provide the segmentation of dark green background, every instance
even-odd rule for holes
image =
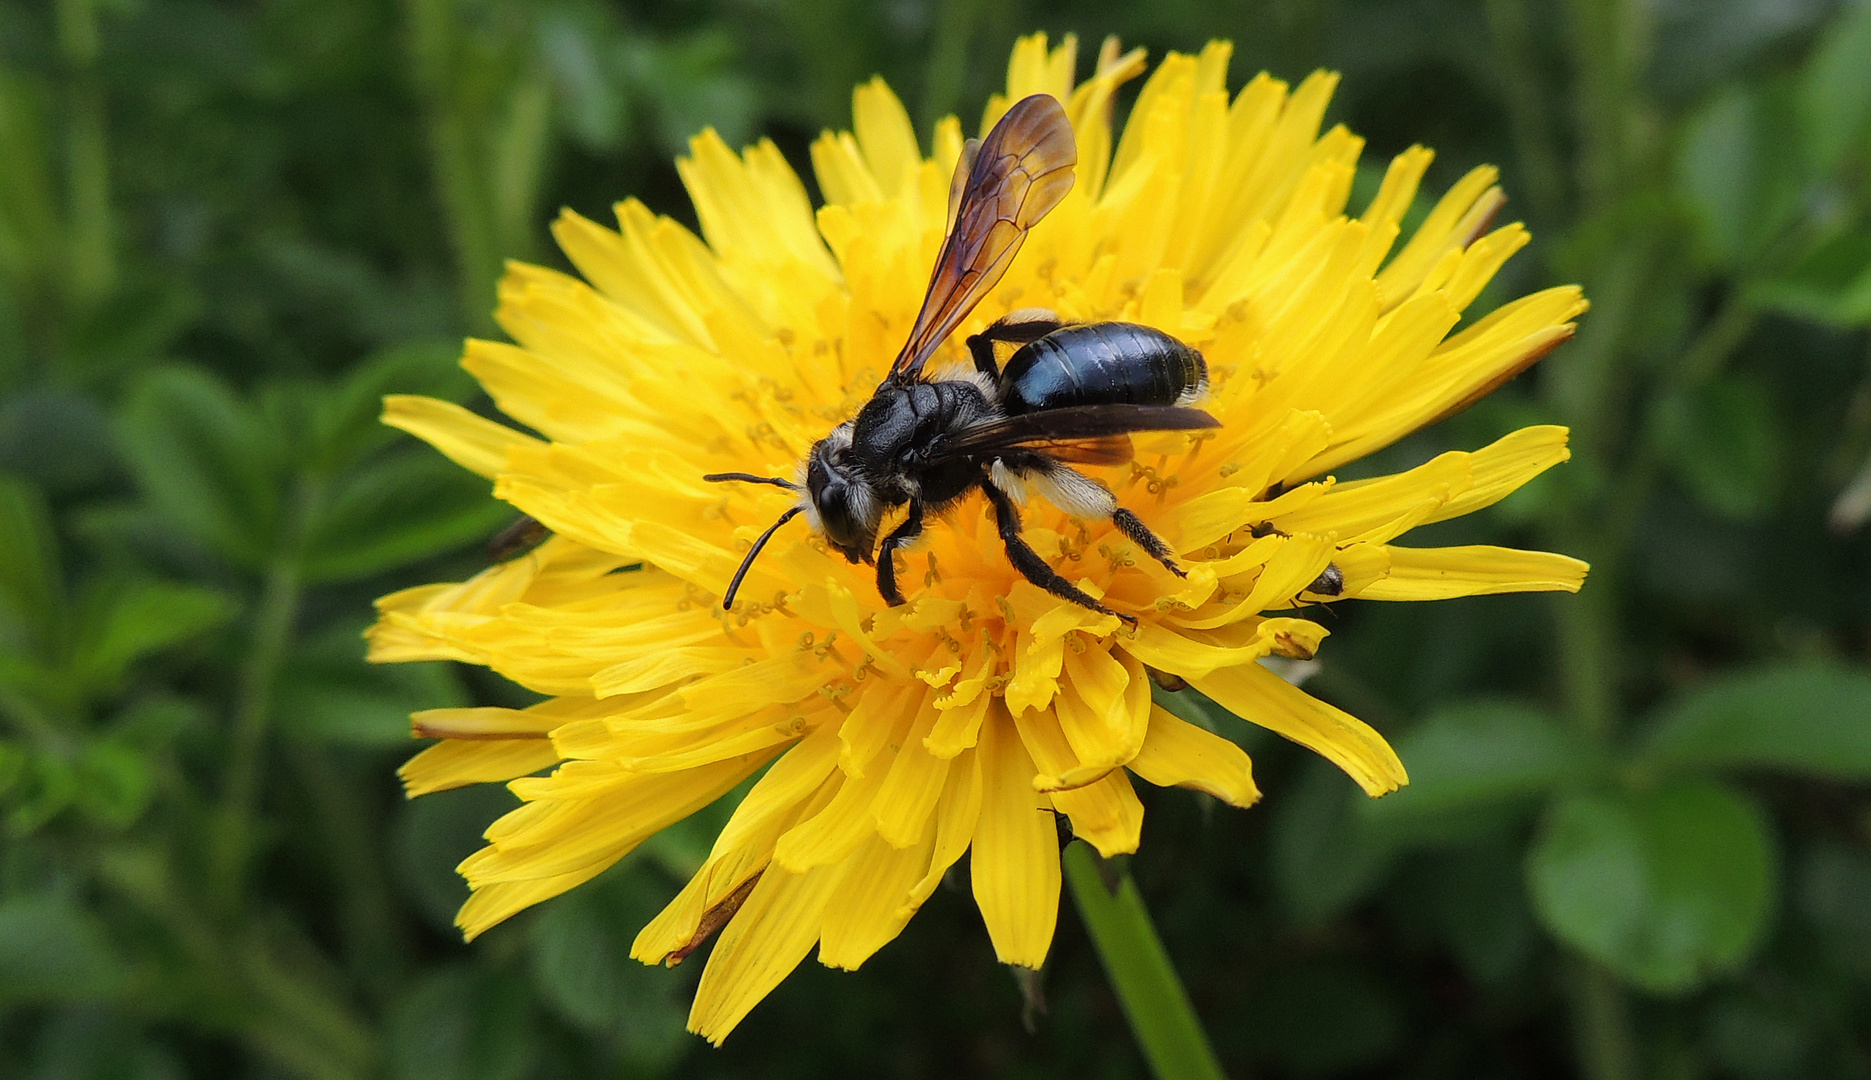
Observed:
[[[511,518],[476,479],[374,421],[381,393],[420,391],[485,404],[452,363],[464,333],[486,333],[501,258],[559,261],[544,226],[560,204],[599,218],[625,194],[691,221],[670,159],[707,123],[735,143],[770,133],[797,164],[822,127],[847,125],[851,85],[882,72],[924,130],[952,109],[972,125],[1017,33],[1077,31],[1088,59],[1106,32],[1160,53],[1233,38],[1235,86],[1263,67],[1292,80],[1323,64],[1346,76],[1331,116],[1370,138],[1370,169],[1417,140],[1439,150],[1429,188],[1493,161],[1536,238],[1482,302],[1579,281],[1596,304],[1576,341],[1482,405],[1357,467],[1388,472],[1540,420],[1572,425],[1576,459],[1497,507],[1411,542],[1500,542],[1562,550],[1596,564],[1583,594],[1336,607],[1315,689],[1394,738],[1416,784],[1374,804],[1326,764],[1187,698],[1167,703],[1249,746],[1267,800],[1242,813],[1182,791],[1146,791],[1145,848],[1131,865],[1231,1076],[1871,1078],[1871,349],[1871,4],[1802,0],[1272,0],[1268,3],[688,0],[659,3],[61,0],[0,7],[0,1079],[230,1077],[1137,1076],[1144,1067],[1068,903],[1031,1034],[965,891],[946,890],[860,974],[831,974],[809,961],[716,1052],[680,1030],[697,967],[646,970],[625,959],[629,940],[706,848],[713,821],[678,828],[603,878],[463,946],[449,925],[464,888],[450,869],[511,798],[497,786],[404,802],[394,781],[412,708],[521,699],[486,672],[434,665],[368,670],[358,640],[376,594],[475,572],[484,538]]]

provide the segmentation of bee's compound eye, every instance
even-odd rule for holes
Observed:
[[[835,546],[851,547],[855,539],[856,524],[852,517],[848,485],[843,482],[833,480],[812,493],[812,499],[827,537]]]

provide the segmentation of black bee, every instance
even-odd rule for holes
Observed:
[[[903,604],[892,555],[922,532],[927,515],[941,512],[978,488],[988,497],[1009,559],[1025,578],[1048,592],[1102,613],[1118,614],[1062,577],[1023,540],[1017,505],[1030,487],[1075,517],[1111,519],[1121,532],[1181,577],[1170,547],[1103,488],[1068,464],[1118,465],[1133,456],[1129,433],[1218,427],[1212,415],[1187,406],[1207,391],[1207,368],[1201,353],[1153,327],[1115,322],[1068,325],[1039,308],[1015,312],[967,340],[975,371],[938,381],[922,377],[925,362],[1004,275],[1030,229],[1065,197],[1072,185],[1077,151],[1069,122],[1055,98],[1037,94],[1014,104],[984,140],[970,140],[957,167],[950,194],[949,227],[922,309],[891,371],[853,420],[842,423],[811,448],[798,482],[737,472],[710,474],[704,480],[769,483],[802,493],[802,498],[754,542],[722,598],[726,609],[755,558],[779,526],[800,514],[851,562],[875,562],[878,593],[891,605]],[[878,542],[885,511],[906,504],[908,516]],[[1015,347],[1003,366],[997,363],[996,345]]]

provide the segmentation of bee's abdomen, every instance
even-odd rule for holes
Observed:
[[[1114,321],[1063,327],[1018,349],[1008,360],[1000,376],[1001,408],[1010,415],[1048,409],[1107,404],[1166,406],[1189,403],[1206,389],[1207,369],[1200,353],[1168,334],[1145,326]]]

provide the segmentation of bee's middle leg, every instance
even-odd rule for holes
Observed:
[[[880,595],[890,606],[901,606],[905,600],[898,588],[895,578],[894,554],[897,548],[909,542],[921,533],[923,526],[923,502],[919,499],[911,499],[908,517],[883,540],[877,560],[876,584]]]
[[[1026,580],[1054,595],[1101,613],[1115,616],[1133,625],[1137,622],[1134,617],[1115,611],[1081,590],[1055,571],[1022,537],[1020,517],[1011,497],[991,482],[983,480],[982,486],[995,512],[998,531],[1010,561]]]

